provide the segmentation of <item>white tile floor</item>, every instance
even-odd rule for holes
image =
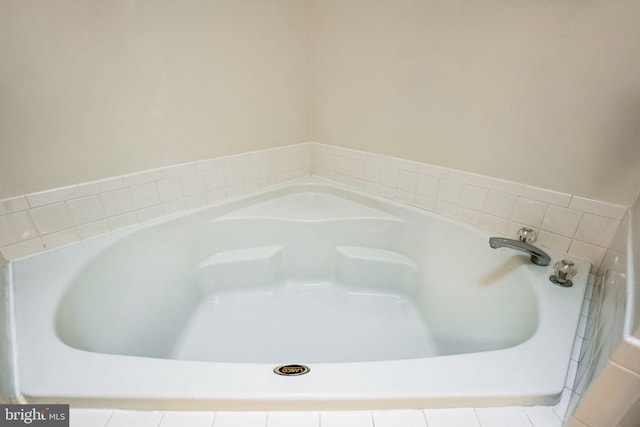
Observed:
[[[502,408],[469,408],[417,410],[325,412],[184,412],[140,411],[73,409],[70,416],[72,427],[174,427],[354,427],[560,427],[562,423],[552,407],[506,407]]]

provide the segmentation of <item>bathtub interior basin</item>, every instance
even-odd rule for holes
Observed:
[[[527,261],[518,256],[497,267],[459,260],[460,265],[448,265],[462,249],[457,247],[452,229],[447,232],[450,243],[431,244],[441,230],[418,229],[407,234],[407,221],[387,212],[321,192],[303,191],[284,195],[227,213],[196,227],[178,224],[158,233],[155,228],[115,243],[89,262],[73,280],[57,311],[56,330],[63,342],[76,348],[93,352],[209,362],[278,363],[291,360],[309,363],[354,362],[421,358],[508,348],[526,341],[535,331],[538,323],[537,297],[526,277]],[[479,237],[476,251],[495,255]],[[508,268],[510,275],[499,273]]]
[[[20,392],[28,401],[73,402],[77,405],[167,409],[344,409],[542,404],[557,402],[563,389],[590,267],[586,261],[549,251],[553,259],[571,258],[579,268],[572,288],[561,288],[547,281],[553,267],[535,266],[527,255],[508,250],[492,250],[487,243],[492,233],[442,216],[311,178],[103,236],[9,264],[14,295]],[[287,379],[273,373],[274,366],[293,363],[310,366],[309,374]]]

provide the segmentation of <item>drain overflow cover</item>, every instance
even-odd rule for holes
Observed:
[[[292,365],[286,365],[278,366],[273,370],[275,374],[286,376],[294,376],[303,375],[309,372],[310,368],[304,365],[290,364]]]

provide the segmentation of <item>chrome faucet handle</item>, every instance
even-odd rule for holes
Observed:
[[[560,286],[565,287],[571,287],[573,284],[571,278],[575,276],[577,272],[577,269],[572,261],[563,259],[554,264],[554,274],[549,277],[550,281]]]
[[[520,241],[528,243],[532,243],[536,241],[537,240],[537,236],[536,232],[532,229],[527,227],[523,227],[518,230],[518,237]]]

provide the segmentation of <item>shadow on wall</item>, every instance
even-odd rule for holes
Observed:
[[[620,180],[609,174],[610,168],[601,167],[600,159],[605,158],[610,159],[608,163],[626,175],[624,181],[635,183],[638,192],[634,195],[632,202],[640,193],[640,97],[629,98],[626,103],[620,103],[609,111],[609,117],[602,122],[607,124],[602,128],[602,134],[594,136],[600,140],[598,153],[594,153],[594,158],[585,160],[591,161],[595,177],[607,188],[612,188],[620,185]]]

